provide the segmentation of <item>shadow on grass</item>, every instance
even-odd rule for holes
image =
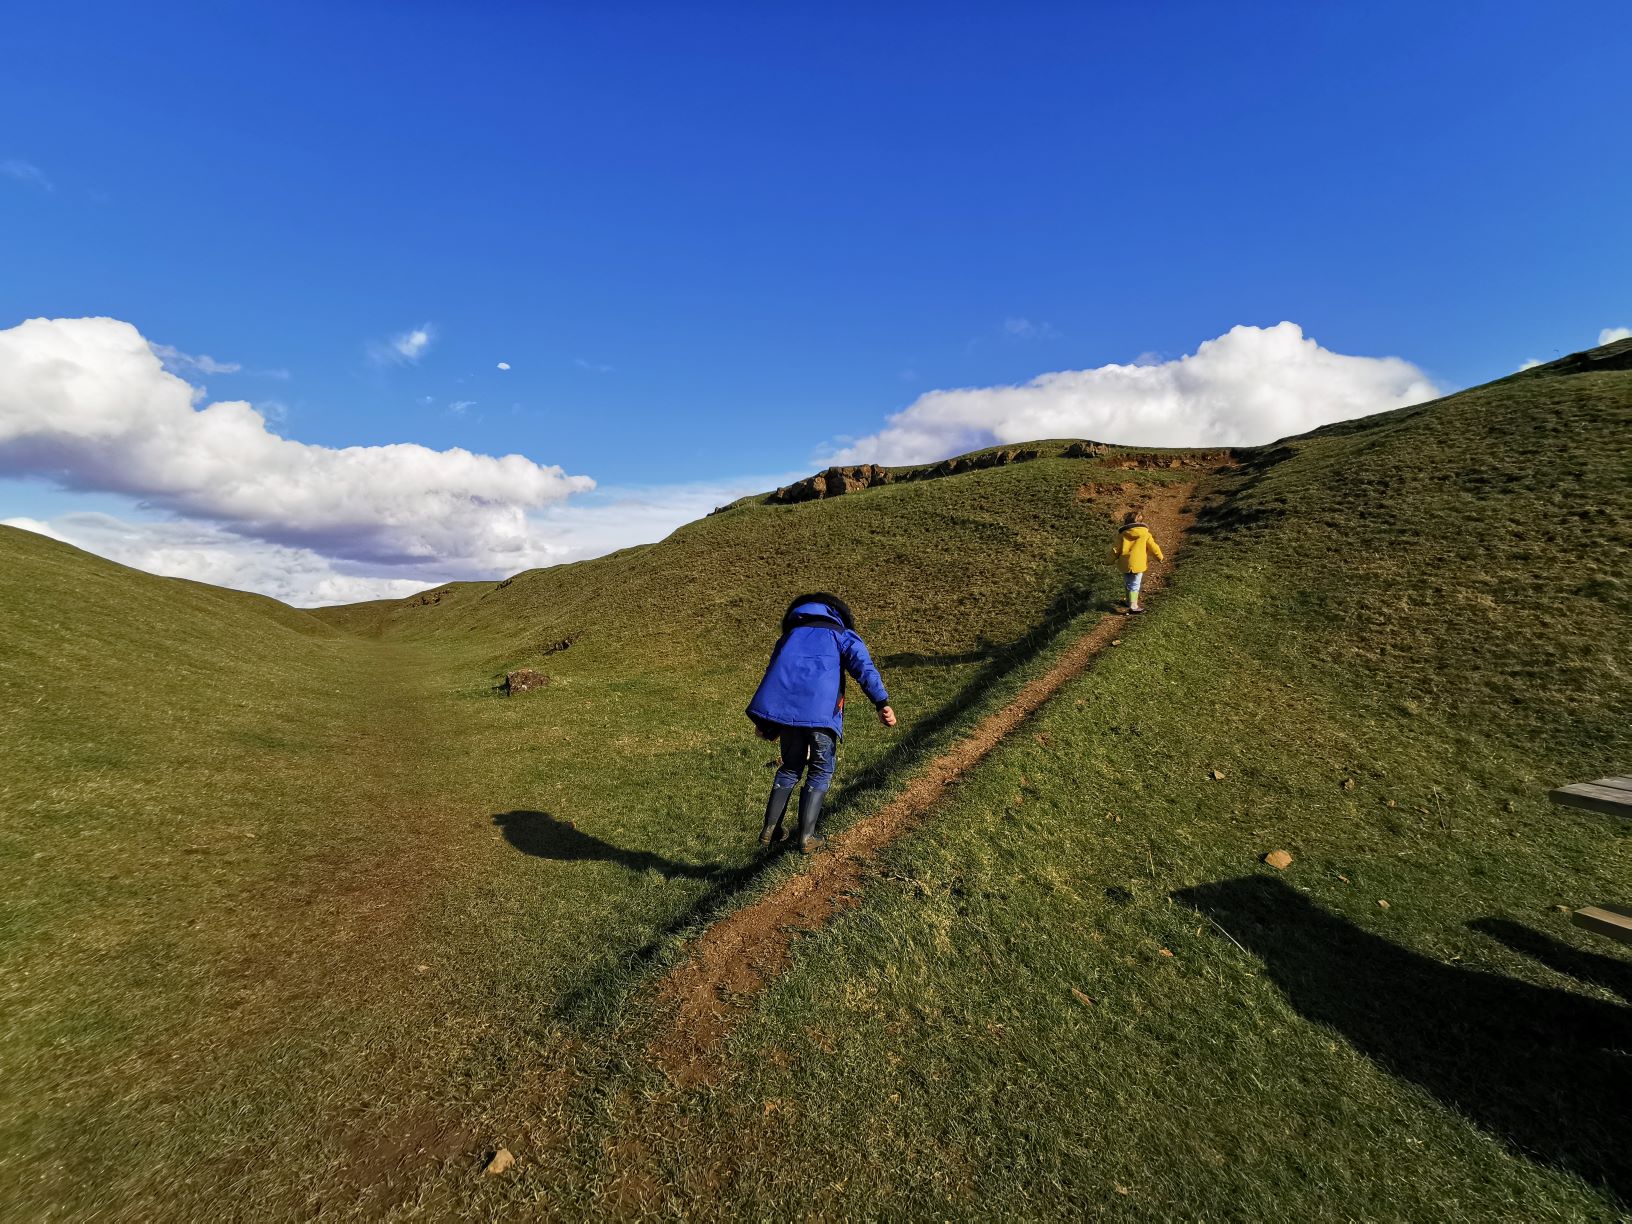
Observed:
[[[1469,928],[1492,938],[1514,951],[1536,960],[1559,973],[1585,983],[1606,988],[1632,1003],[1632,961],[1581,950],[1541,932],[1507,919],[1488,916],[1468,923]]]
[[[1270,979],[1304,1018],[1338,1031],[1379,1066],[1419,1087],[1529,1159],[1567,1170],[1609,1191],[1624,1204],[1632,1202],[1632,1149],[1625,1142],[1624,1115],[1632,1094],[1632,1009],[1482,971],[1452,967],[1400,947],[1320,908],[1281,881],[1255,876],[1196,887],[1173,894],[1173,899],[1211,917],[1264,963]]]
[[[493,822],[512,846],[526,854],[561,862],[592,861],[614,862],[638,872],[656,870],[669,877],[680,876],[698,879],[711,879],[722,870],[716,865],[697,865],[678,862],[650,852],[625,849],[579,830],[573,825],[540,811],[518,810],[494,815]]]
[[[933,666],[942,667],[989,661],[1004,648],[1000,645],[986,643],[982,638],[982,644],[973,650],[960,653],[926,654],[914,652],[902,652],[889,655],[879,660],[879,666],[888,669]]]
[[[1222,486],[1214,490],[1202,507],[1188,533],[1193,538],[1217,537],[1260,527],[1285,516],[1287,511],[1283,501],[1255,502],[1254,498],[1259,487],[1279,465],[1297,455],[1296,448],[1284,444],[1271,447],[1232,451],[1231,456],[1238,464]]]
[[[1078,616],[1114,609],[1114,600],[1096,588],[1096,579],[1091,577],[1071,584],[1056,596],[1037,623],[1011,641],[991,648],[989,660],[937,709],[906,724],[880,758],[844,778],[829,796],[822,822],[823,832],[838,831],[851,813],[869,799],[898,785],[904,776],[936,750],[943,734],[978,707],[994,686],[1024,668],[1042,654]],[[708,877],[710,886],[689,907],[661,927],[645,945],[615,965],[595,973],[585,985],[564,995],[557,1007],[560,1014],[582,1019],[601,1007],[613,1012],[626,989],[661,956],[673,937],[720,914],[782,858],[787,842],[737,868],[723,868]],[[751,824],[758,829],[757,811]]]

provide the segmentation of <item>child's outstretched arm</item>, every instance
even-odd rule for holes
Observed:
[[[1159,545],[1152,534],[1148,541],[1148,546],[1158,561],[1165,561],[1165,557]]]
[[[862,639],[852,631],[847,631],[841,636],[840,649],[843,665],[849,674],[854,678],[877,709],[881,719],[887,727],[895,724],[894,714],[889,705],[889,698],[881,677]]]

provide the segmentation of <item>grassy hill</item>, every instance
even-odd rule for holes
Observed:
[[[743,505],[685,528],[663,543],[498,584],[465,584],[392,605],[298,613],[271,601],[139,574],[30,533],[0,529],[0,595],[14,611],[0,655],[8,726],[1,853],[8,874],[28,882],[4,901],[7,1113],[0,1121],[5,1179],[31,1208],[54,1201],[155,1213],[200,1212],[226,1178],[243,1201],[298,1212],[331,1176],[342,1199],[391,1172],[402,1118],[462,1157],[491,1090],[524,1094],[546,1046],[575,1044],[638,959],[759,874],[752,840],[774,750],[750,737],[742,712],[790,592],[826,585],[850,595],[904,717],[894,736],[854,718],[832,819],[840,823],[878,803],[901,774],[1004,693],[1079,611],[1107,604],[1116,584],[1097,564],[1113,507],[1077,493],[1099,469],[1081,460],[1049,459],[796,506]],[[508,665],[546,664],[553,686],[513,701],[493,688]],[[1172,475],[1117,471],[1117,504]],[[571,650],[541,657],[540,645],[569,637]]]
[[[1631,766],[1628,435],[1632,372],[1569,360],[1460,395],[1254,451],[1202,487],[1203,519],[1157,611],[972,775],[927,825],[892,848],[855,909],[801,948],[730,1045],[735,1076],[715,1088],[676,1090],[642,1055],[655,1023],[651,985],[698,925],[802,869],[751,846],[772,754],[740,715],[790,593],[833,588],[851,599],[905,722],[893,735],[854,715],[831,810],[840,824],[865,816],[1109,607],[1117,583],[1100,559],[1113,513],[1195,470],[1046,442],[1034,458],[795,502],[748,498],[653,545],[574,565],[318,613],[132,572],[35,536],[0,528],[0,596],[14,613],[0,642],[6,741],[0,859],[19,887],[2,901],[0,1204],[12,1216],[213,1217],[225,1192],[245,1215],[719,1212],[850,1214],[1611,1218],[1632,1199],[1624,1158],[1587,1136],[1617,1126],[1626,1064],[1598,1053],[1626,1020],[1627,962],[1574,932],[1554,907],[1625,896],[1629,830],[1546,805],[1547,785]],[[549,689],[509,700],[493,688],[508,666],[549,671]],[[512,1175],[483,1179],[482,1155],[505,1143],[523,1159]],[[1277,847],[1295,855],[1284,875],[1256,862]]]

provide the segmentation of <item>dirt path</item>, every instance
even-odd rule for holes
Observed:
[[[934,761],[883,809],[829,840],[830,851],[817,857],[810,868],[763,897],[714,923],[695,940],[686,959],[667,975],[657,990],[666,1018],[650,1052],[672,1080],[681,1085],[712,1082],[724,1068],[717,1052],[722,1041],[746,1011],[750,998],[782,972],[795,936],[818,928],[844,910],[859,904],[857,893],[878,850],[917,826],[952,784],[1035,713],[1063,684],[1084,672],[1094,657],[1114,639],[1135,628],[1129,617],[1108,614],[1070,646],[1050,671],[1026,685],[1009,704],[980,721],[970,733]],[[1144,506],[1145,519],[1170,558],[1147,574],[1145,591],[1160,590],[1193,516],[1184,508],[1196,485],[1189,483],[1162,488]]]

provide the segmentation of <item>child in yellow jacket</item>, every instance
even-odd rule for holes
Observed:
[[[1111,550],[1111,557],[1118,562],[1123,573],[1127,592],[1129,614],[1140,614],[1143,610],[1139,602],[1143,577],[1148,565],[1147,552],[1154,553],[1157,560],[1165,560],[1163,553],[1146,525],[1140,512],[1135,511],[1127,515],[1122,526],[1118,542]]]

